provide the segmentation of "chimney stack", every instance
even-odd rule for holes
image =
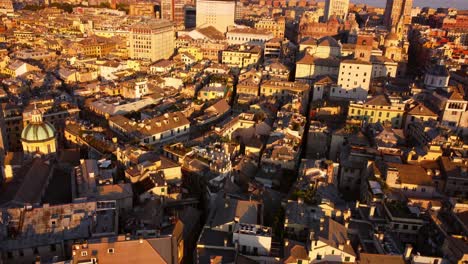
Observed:
[[[371,218],[373,218],[375,213],[375,209],[376,209],[375,205],[373,205],[370,207],[369,216]]]
[[[382,241],[380,242],[384,241],[385,235],[384,233],[379,233],[378,236],[379,241]]]
[[[411,244],[406,244],[406,245],[404,253],[404,258],[405,260],[409,260],[410,259],[413,248]]]

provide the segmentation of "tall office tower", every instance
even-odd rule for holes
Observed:
[[[413,0],[387,0],[384,16],[384,25],[389,29],[396,26],[402,17],[402,24],[406,25],[411,23],[411,15]]]
[[[188,5],[192,5],[194,1],[190,0],[174,0],[174,16],[173,20],[177,25],[184,24],[185,16],[185,7]]]
[[[214,27],[221,32],[226,32],[228,27],[234,25],[236,2],[235,0],[197,0],[196,5],[196,26],[199,27],[213,26]]]
[[[130,4],[129,9],[129,15],[132,16],[140,16],[155,17],[155,5],[152,3],[141,2],[137,2],[137,3]]]
[[[155,61],[162,59],[167,59],[174,53],[175,43],[174,26],[172,22],[165,20],[158,20],[152,19],[137,23],[130,27],[130,33],[129,37],[130,43],[130,47],[129,54],[131,58],[138,59],[145,59]]]
[[[184,8],[185,15],[184,16],[184,25],[186,29],[195,28],[196,26],[196,11],[195,6],[187,5]]]
[[[161,19],[170,20],[168,21],[173,21],[174,17],[174,1],[176,0],[161,0],[160,6],[161,10]]]
[[[349,0],[326,0],[325,3],[325,10],[324,17],[325,15],[325,19],[327,22],[332,15],[333,15],[340,19],[345,20],[347,16],[349,7]]]
[[[189,5],[193,3],[192,0],[161,0],[161,18],[164,19],[172,21],[177,25],[184,24],[185,9],[184,9],[186,5]]]

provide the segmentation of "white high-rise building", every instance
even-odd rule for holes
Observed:
[[[170,21],[164,20],[147,20],[136,24],[130,27],[130,32],[129,36],[130,46],[129,52],[130,58],[137,59],[144,59],[154,61],[162,59],[167,59],[174,53],[175,43],[174,26]]]
[[[328,21],[331,16],[334,15],[338,18],[345,20],[347,16],[349,7],[349,0],[326,0],[325,3],[325,10],[324,17],[325,15],[325,20]]]
[[[353,100],[364,100],[367,96],[370,86],[372,70],[372,65],[370,62],[359,60],[354,59],[352,60],[345,60],[340,63],[337,86],[332,88],[330,95],[331,97],[336,98],[346,99]]]
[[[236,1],[234,0],[196,0],[196,27],[202,27],[213,26],[218,30],[223,33],[227,31],[228,26],[233,26],[235,17]]]

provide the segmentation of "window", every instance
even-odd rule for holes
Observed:
[[[323,257],[319,254],[317,254],[316,259],[317,260],[321,260],[322,258]]]
[[[345,257],[345,262],[349,262],[350,261],[350,257]]]
[[[408,225],[403,225],[403,229],[405,230],[408,230]]]
[[[82,251],[81,254],[82,257],[84,257],[88,255],[87,252],[88,251]]]

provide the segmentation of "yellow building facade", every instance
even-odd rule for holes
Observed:
[[[401,128],[403,123],[404,108],[404,104],[391,102],[383,95],[379,95],[365,102],[351,103],[348,110],[348,119],[356,119],[368,122],[369,123],[382,123],[387,122],[391,123],[393,128]]]

